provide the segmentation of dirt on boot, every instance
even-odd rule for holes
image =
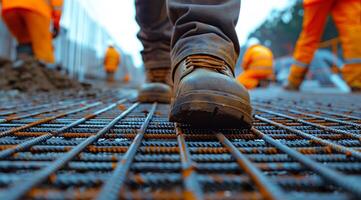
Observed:
[[[15,64],[5,60],[0,60],[0,90],[17,90],[21,92],[47,92],[59,90],[65,90],[70,89],[75,90],[86,89],[90,86],[83,84],[64,75],[60,72],[53,69],[49,69],[43,65],[34,60],[29,60],[24,62],[20,64]]]

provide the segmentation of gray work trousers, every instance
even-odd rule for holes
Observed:
[[[239,44],[235,29],[239,14],[240,6],[240,0],[136,0],[136,19],[140,27],[140,31],[137,35],[145,48],[141,53],[146,69],[163,68],[175,67],[180,62],[188,56],[196,54],[205,54],[217,57],[225,61],[233,69],[239,53]]]

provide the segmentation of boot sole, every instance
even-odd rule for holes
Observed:
[[[249,102],[237,96],[225,93],[208,90],[203,90],[201,91],[193,91],[178,97],[175,101],[172,101],[170,114],[169,117],[170,121],[189,124],[196,126],[211,128],[251,128],[253,119],[251,115],[252,109]]]
[[[144,103],[151,103],[155,102],[164,103],[170,103],[171,99],[171,95],[169,94],[159,93],[155,92],[151,92],[147,93],[148,92],[144,92],[138,96],[138,101]]]

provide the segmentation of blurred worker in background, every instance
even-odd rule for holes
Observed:
[[[240,11],[240,0],[151,0],[136,0],[136,18],[141,28],[138,36],[144,47],[142,55],[146,70],[147,82],[141,89],[139,93],[139,102],[169,102],[172,96],[170,114],[170,121],[210,126],[225,126],[250,127],[252,122],[251,114],[252,110],[247,90],[237,82],[234,76],[234,68],[240,49],[235,29]],[[173,83],[173,90],[170,88]]]
[[[115,80],[115,78],[114,77],[120,63],[120,55],[116,49],[114,48],[113,44],[110,44],[107,49],[105,54],[104,61],[104,68],[107,76],[107,80],[109,83],[113,83]]]
[[[17,50],[17,56],[20,60],[29,58],[34,56],[39,61],[47,63],[54,63],[55,61],[52,43],[52,38],[58,35],[60,27],[60,20],[62,9],[63,0],[2,0],[2,16],[6,25],[12,34],[16,39],[18,43]],[[53,32],[50,32],[51,24],[52,21]]]
[[[318,47],[320,40],[322,36],[327,17],[331,13],[339,33],[343,51],[343,56],[345,60],[345,64],[341,70],[343,77],[352,90],[361,90],[361,9],[361,0],[304,0],[304,10],[303,29],[297,42],[294,54],[294,62],[291,67],[288,82],[285,88],[291,90],[298,90],[309,68],[309,64],[311,63],[314,53]]]
[[[129,72],[126,72],[126,73],[123,78],[123,82],[125,83],[129,83],[131,80],[131,78]]]
[[[268,85],[274,79],[273,68],[273,56],[272,51],[268,48],[259,44],[254,44],[249,47],[246,51],[243,57],[242,63],[243,71],[236,79],[248,89],[253,89],[257,87],[263,87]]]

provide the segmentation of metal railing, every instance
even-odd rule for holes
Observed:
[[[56,60],[56,64],[62,66],[63,70],[72,77],[77,79],[82,80],[86,77],[97,77],[101,78],[105,77],[105,73],[103,69],[103,61],[108,42],[113,40],[109,33],[106,30],[91,14],[84,4],[85,1],[75,0],[64,0],[63,11],[61,23],[61,30],[59,35],[53,42]],[[10,34],[2,20],[0,22],[0,57],[6,58],[14,60],[16,55],[15,50],[16,42]],[[115,45],[122,57],[122,63],[116,75],[118,77],[124,76],[126,71],[130,71],[134,66],[130,57],[126,55],[119,47]],[[127,70],[123,69],[130,68]]]
[[[12,38],[5,25],[1,17],[1,11],[0,14],[0,58],[8,58],[12,59],[15,58],[15,50],[14,52],[15,42],[13,38]],[[1,10],[1,3],[0,5],[0,12]]]

